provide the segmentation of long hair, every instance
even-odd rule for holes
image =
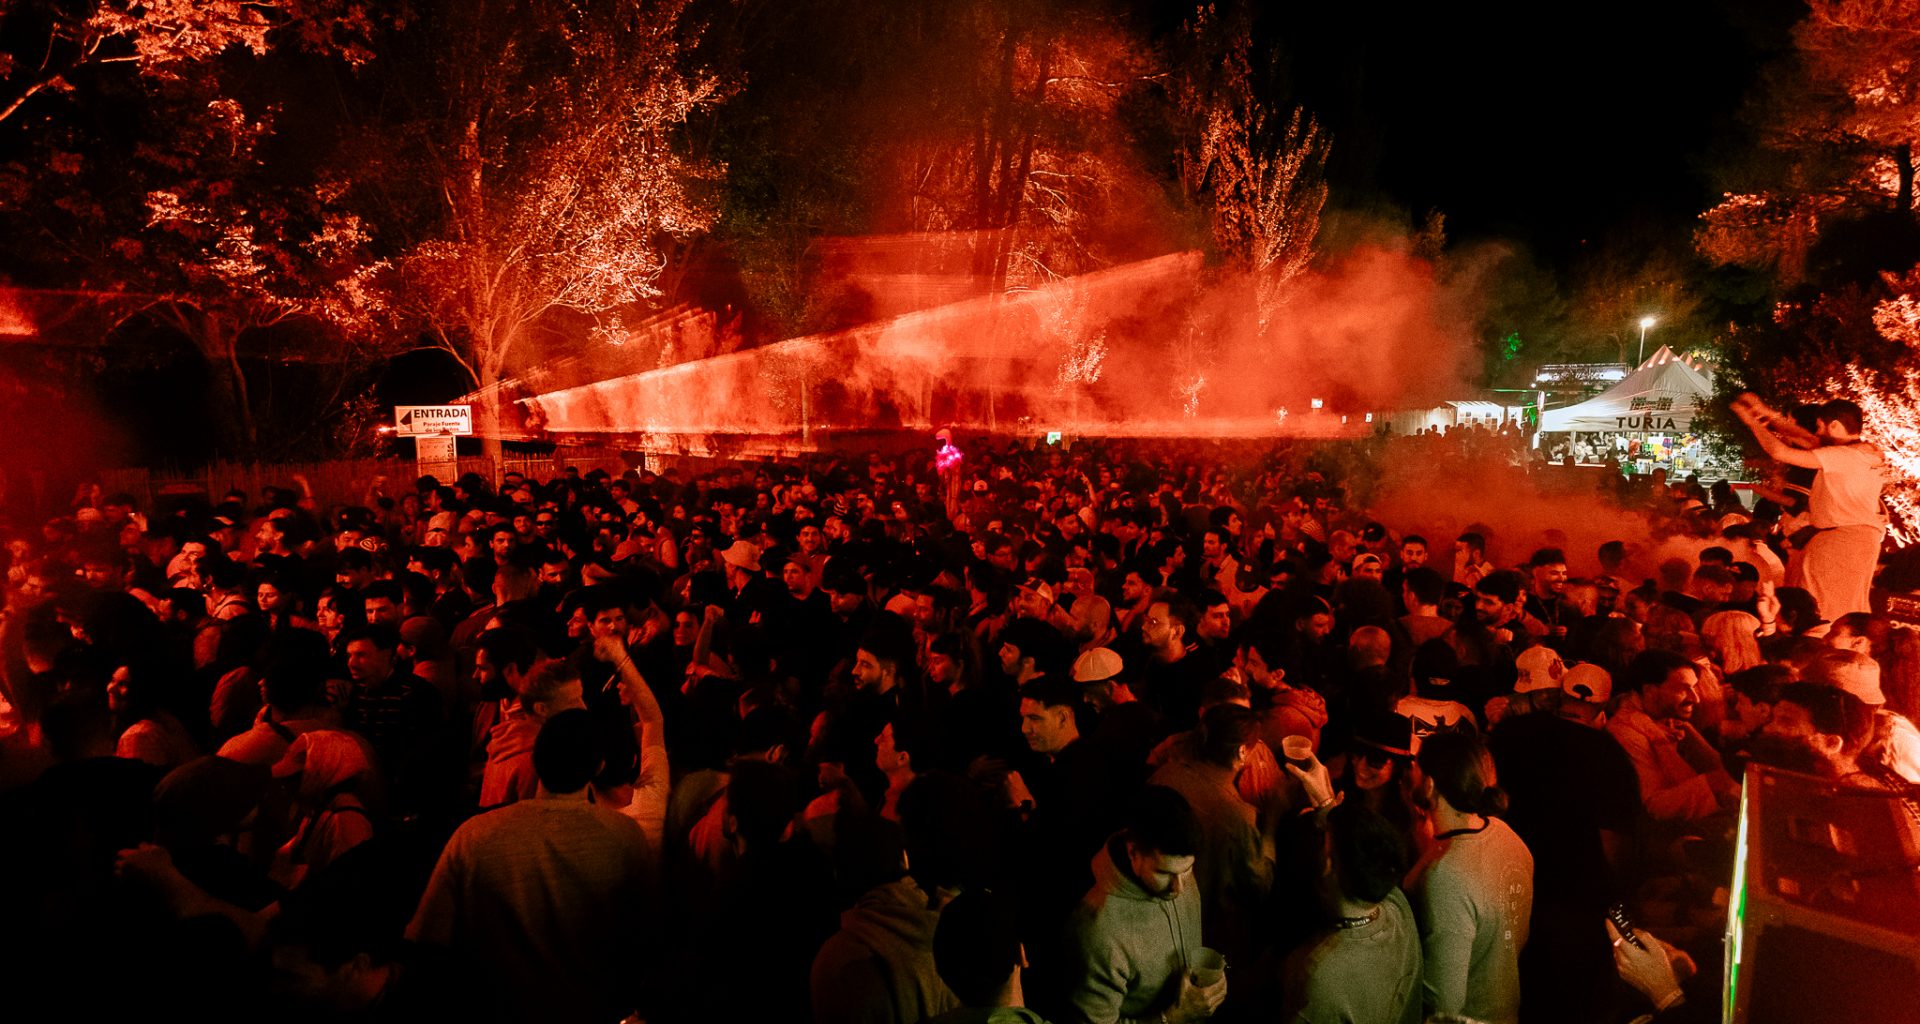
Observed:
[[[1730,675],[1764,663],[1755,635],[1761,624],[1756,617],[1743,611],[1721,611],[1708,616],[1702,627],[1702,636],[1724,675]]]
[[[1483,739],[1477,734],[1462,732],[1440,732],[1424,738],[1417,759],[1418,766],[1434,783],[1435,791],[1455,809],[1465,813],[1493,816],[1504,813],[1507,807],[1507,794],[1497,786],[1494,762]]]

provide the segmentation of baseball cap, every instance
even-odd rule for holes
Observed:
[[[1880,664],[1869,657],[1848,651],[1831,651],[1822,653],[1805,671],[1806,681],[1835,688],[1850,694],[1870,706],[1880,706],[1886,703],[1880,680],[1881,673]]]
[[[1037,594],[1050,604],[1054,602],[1054,593],[1050,585],[1038,577],[1029,577],[1026,581],[1019,585],[1019,589],[1031,591]]]
[[[1551,648],[1537,645],[1523,652],[1516,660],[1517,677],[1512,690],[1517,693],[1525,693],[1539,690],[1560,689],[1562,678],[1566,670],[1561,656]]]
[[[1073,664],[1071,674],[1074,681],[1082,684],[1100,682],[1116,677],[1124,668],[1124,662],[1119,654],[1108,648],[1100,647],[1088,651],[1080,655]]]
[[[1362,566],[1370,563],[1378,565],[1384,564],[1378,556],[1371,553],[1362,553],[1354,558],[1351,566],[1351,570],[1356,571]]]
[[[1609,672],[1597,665],[1586,662],[1567,670],[1561,679],[1561,687],[1568,695],[1588,703],[1603,704],[1611,698],[1612,682]]]
[[[1413,757],[1417,752],[1417,742],[1411,719],[1405,715],[1390,711],[1365,716],[1355,725],[1353,739],[1358,743],[1399,757]]]

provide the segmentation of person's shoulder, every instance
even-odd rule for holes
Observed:
[[[1608,717],[1605,729],[1615,740],[1623,745],[1631,743],[1644,743],[1647,739],[1643,726],[1650,723],[1648,716],[1643,712],[1635,708],[1621,707]]]
[[[1530,858],[1531,853],[1525,842],[1504,819],[1496,817],[1490,819],[1486,837],[1492,846],[1508,854],[1522,854]]]

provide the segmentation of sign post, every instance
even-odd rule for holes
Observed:
[[[395,406],[395,432],[397,436],[414,437],[417,469],[420,475],[432,475],[447,484],[457,476],[457,437],[472,435],[471,405],[446,406]]]

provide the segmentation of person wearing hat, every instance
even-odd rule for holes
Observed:
[[[1408,717],[1412,723],[1416,740],[1437,732],[1460,728],[1478,730],[1478,721],[1472,710],[1452,696],[1455,692],[1453,680],[1459,666],[1452,648],[1444,640],[1434,639],[1421,644],[1415,651],[1412,668],[1411,691],[1395,703],[1394,711]]]
[[[1874,737],[1874,708],[1847,690],[1817,682],[1796,682],[1784,685],[1767,723],[1751,741],[1749,749],[1754,762],[1834,780],[1849,788],[1869,790],[1904,789],[1907,784],[1880,771],[1862,759]]]
[[[1920,784],[1920,732],[1909,719],[1887,707],[1880,681],[1881,665],[1865,653],[1849,649],[1837,649],[1821,653],[1804,671],[1803,678],[1809,682],[1842,690],[1859,700],[1872,711],[1874,726],[1872,737],[1857,759],[1861,767],[1888,781],[1909,785]]]
[[[1417,745],[1410,718],[1388,710],[1362,715],[1353,725],[1352,748],[1334,788],[1343,801],[1362,805],[1391,823],[1409,850],[1424,851],[1432,845],[1432,827],[1425,809],[1416,801],[1416,777],[1413,768]]]
[[[1382,581],[1385,571],[1385,563],[1378,555],[1367,552],[1355,556],[1350,567],[1349,578],[1358,579],[1368,579],[1377,583]]]
[[[1029,576],[1015,588],[1012,610],[1016,619],[1032,619],[1051,623],[1055,606],[1055,594],[1051,585],[1037,576]]]
[[[1484,707],[1488,729],[1494,727],[1510,712],[1527,712],[1539,705],[1549,710],[1555,709],[1561,690],[1561,681],[1565,671],[1564,661],[1558,652],[1544,645],[1535,645],[1522,652],[1515,661],[1516,675],[1511,694],[1490,699]]]
[[[1125,666],[1121,655],[1109,648],[1102,647],[1083,652],[1073,663],[1070,676],[1080,687],[1085,708],[1092,712],[1093,723],[1088,730],[1088,741],[1116,764],[1144,764],[1157,743],[1165,733],[1160,713],[1146,702],[1139,700],[1125,679],[1121,678]]]
[[[1118,679],[1125,666],[1122,657],[1110,648],[1098,647],[1081,653],[1073,663],[1070,674],[1073,681],[1081,685],[1084,700],[1097,713],[1103,713],[1116,705],[1137,702],[1126,683]]]
[[[778,607],[785,592],[785,586],[763,575],[762,549],[750,540],[736,540],[720,554],[728,594],[726,614],[731,621],[744,624],[752,621],[755,613],[764,613]]]
[[[1622,870],[1642,813],[1637,777],[1622,747],[1600,724],[1613,687],[1609,675],[1596,664],[1578,664],[1560,674],[1558,690],[1535,689],[1509,703],[1507,716],[1491,731],[1487,742],[1510,803],[1504,819],[1535,855],[1533,931],[1519,965],[1523,1005],[1542,1010],[1542,1019],[1561,1021],[1601,1021],[1613,980],[1611,949],[1600,923],[1607,908],[1628,894]]]

